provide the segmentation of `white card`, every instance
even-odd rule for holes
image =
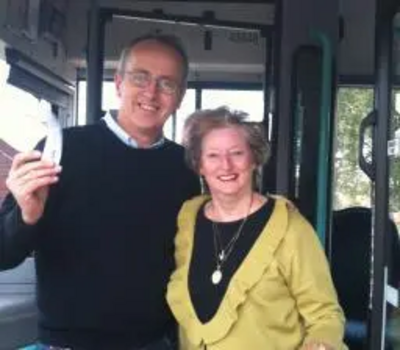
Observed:
[[[62,153],[62,145],[63,141],[62,133],[62,129],[53,112],[52,114],[51,108],[47,107],[45,113],[45,119],[47,126],[48,130],[42,155],[42,159],[50,160],[56,164],[60,164]]]

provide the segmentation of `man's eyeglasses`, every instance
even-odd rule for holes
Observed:
[[[169,78],[163,77],[153,77],[150,73],[143,71],[125,71],[123,74],[127,76],[129,82],[133,85],[140,88],[147,88],[151,83],[154,79],[156,83],[157,88],[159,91],[168,95],[173,95],[177,93],[179,89],[179,84],[175,81]]]

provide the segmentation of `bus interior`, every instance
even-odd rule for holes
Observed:
[[[349,349],[393,349],[400,345],[400,161],[400,3],[395,0],[262,0],[233,1],[37,0],[0,0],[0,190],[0,204],[7,191],[5,181],[12,158],[16,153],[32,149],[47,131],[42,108],[53,108],[62,127],[96,123],[106,110],[119,108],[113,78],[120,50],[133,38],[149,32],[174,34],[181,38],[189,54],[190,67],[187,91],[180,108],[168,121],[164,130],[165,136],[181,144],[183,123],[188,115],[195,110],[225,105],[248,113],[250,120],[264,124],[272,150],[271,160],[263,169],[261,191],[288,196],[313,224],[329,259],[336,288],[347,319],[345,336]],[[36,340],[35,273],[33,257],[14,269],[0,272],[0,350],[31,349]]]

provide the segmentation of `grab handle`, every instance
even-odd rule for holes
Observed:
[[[373,110],[361,121],[359,131],[359,138],[358,157],[359,165],[362,171],[369,177],[371,181],[374,181],[375,175],[375,168],[373,156],[371,162],[368,162],[364,156],[363,150],[364,150],[366,144],[365,141],[366,130],[369,128],[374,126],[376,122],[376,112],[377,111]]]

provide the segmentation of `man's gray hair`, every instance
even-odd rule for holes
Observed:
[[[184,47],[181,40],[177,36],[166,34],[150,33],[145,35],[138,37],[134,39],[123,49],[119,59],[118,66],[117,70],[119,74],[124,74],[127,62],[134,47],[140,43],[147,41],[153,41],[161,44],[173,49],[174,51],[178,53],[182,60],[183,74],[183,79],[186,84],[188,76],[189,70],[189,61],[188,56]]]

